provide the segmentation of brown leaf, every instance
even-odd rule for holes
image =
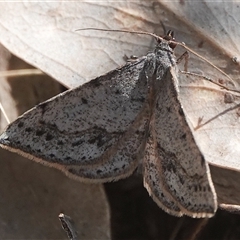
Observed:
[[[239,49],[238,45],[240,16],[238,12],[239,6],[237,2],[224,2],[190,1],[168,2],[158,0],[158,2],[143,1],[133,2],[92,2],[18,3],[6,3],[1,5],[2,13],[0,17],[0,42],[12,52],[55,78],[66,86],[71,87],[77,86],[91,79],[117,67],[124,63],[123,55],[145,55],[154,41],[150,37],[130,34],[90,31],[74,31],[79,28],[90,27],[117,29],[143,30],[158,33],[163,33],[160,20],[166,28],[174,30],[177,40],[183,42],[197,52],[202,55],[231,76],[237,89],[239,89]],[[216,166],[240,171],[239,156],[239,113],[238,109],[239,99],[231,103],[224,102],[224,93],[220,88],[206,82],[180,74],[181,98],[185,109],[193,128],[195,137],[208,162]],[[189,62],[188,70],[208,76],[217,81],[228,81],[225,77],[218,71],[195,56],[191,55]],[[176,53],[178,57],[183,53],[184,49],[177,48]],[[207,123],[198,128],[199,124]]]

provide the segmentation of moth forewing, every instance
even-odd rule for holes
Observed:
[[[26,113],[10,125],[2,135],[0,141],[2,146],[12,151],[15,151],[29,158],[47,165],[58,168],[63,171],[69,176],[82,181],[95,182],[103,182],[115,180],[129,176],[137,168],[139,160],[142,159],[144,152],[149,119],[148,88],[148,82],[143,68],[146,57],[143,57],[122,67],[93,80],[83,86],[70,90],[51,99],[37,106]]]
[[[177,73],[174,67],[167,72],[166,79],[162,84],[156,106],[155,117],[155,122],[156,140],[158,148],[158,157],[161,162],[160,167],[162,170],[162,174],[165,186],[180,205],[179,206],[184,213],[193,217],[209,217],[213,216],[217,208],[217,199],[216,194],[211,177],[208,164],[205,159],[195,140],[190,126],[179,99],[179,95]],[[162,102],[166,103],[161,106]],[[161,131],[159,128],[161,125]]]

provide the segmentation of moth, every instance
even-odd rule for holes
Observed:
[[[178,76],[178,71],[171,32],[164,38],[159,38],[155,49],[147,55],[126,63],[125,65],[74,89],[69,90],[38,105],[25,113],[7,127],[0,137],[0,146],[48,166],[58,168],[70,177],[82,181],[95,183],[113,181],[129,177],[141,163],[145,189],[162,210],[172,215],[177,216],[187,215],[191,217],[212,217],[217,210],[217,198],[210,174],[209,167],[193,136],[190,124],[179,99]]]

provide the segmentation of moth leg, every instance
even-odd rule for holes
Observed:
[[[196,73],[185,71],[180,70],[180,73],[187,75],[193,76],[212,83],[228,91],[231,91],[232,93],[233,94],[238,93],[239,95],[240,91],[235,89],[237,88],[236,87],[234,83],[228,80],[224,80],[224,82],[218,82],[207,76],[206,76]],[[230,86],[232,87],[227,87]],[[235,88],[230,88],[233,87]]]
[[[188,72],[187,71],[188,67],[189,54],[188,51],[186,51],[177,59],[176,63],[178,64],[184,59],[185,60],[184,65],[184,71]]]

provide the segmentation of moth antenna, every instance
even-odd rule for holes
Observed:
[[[82,29],[78,29],[74,31],[90,30],[100,31],[113,32],[131,33],[134,34],[147,35],[155,38],[157,40],[155,41],[163,40],[163,38],[153,33],[141,31],[128,30],[110,29],[94,28],[80,28]]]
[[[175,41],[174,37],[173,36],[174,34],[172,30],[170,30],[168,31],[166,36],[163,37],[163,38],[153,33],[141,31],[126,30],[112,29],[93,28],[81,28],[74,31],[93,30],[99,31],[114,32],[120,32],[138,34],[151,36],[155,38],[157,42],[164,40],[162,39],[169,41],[169,46],[173,49],[178,45],[184,48],[188,51],[190,52],[204,61],[209,64],[214,68],[221,73],[231,81],[234,86],[235,86],[233,79],[226,73],[215,65],[210,61],[196,52],[185,45],[185,43],[183,43]]]

